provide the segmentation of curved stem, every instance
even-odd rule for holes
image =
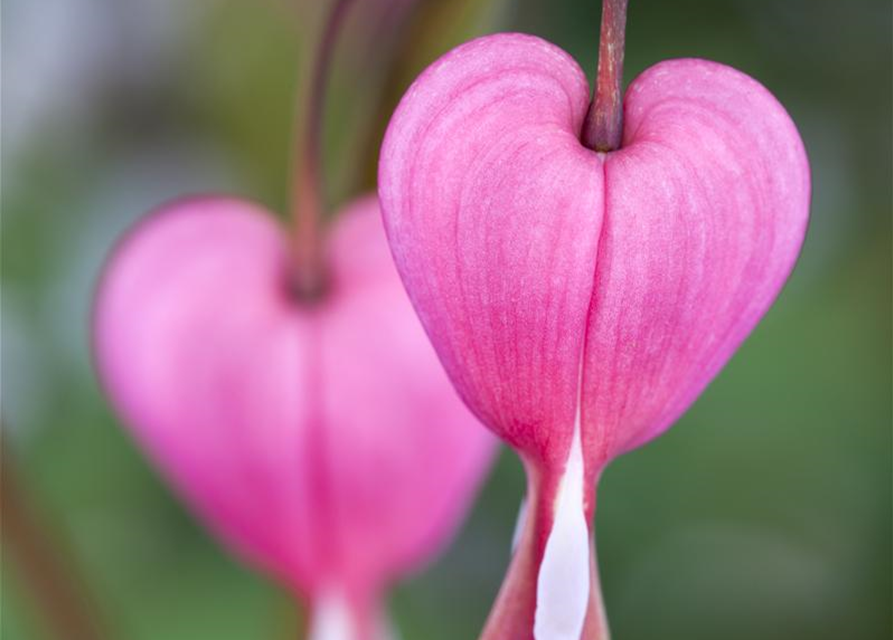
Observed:
[[[323,259],[322,225],[323,191],[321,140],[326,88],[337,37],[352,0],[334,0],[334,4],[326,20],[324,28],[314,54],[310,57],[312,66],[301,94],[308,96],[303,115],[303,120],[297,131],[295,162],[297,166],[292,184],[291,209],[295,227],[293,239],[296,274],[294,284],[297,294],[304,299],[315,299],[321,295],[325,287],[325,277]]]
[[[74,563],[33,506],[29,494],[20,484],[15,463],[7,450],[5,442],[0,442],[2,454],[2,534],[4,547],[39,609],[43,623],[54,638],[76,640],[103,640],[110,636],[96,609],[96,604],[81,576],[76,574]]]
[[[559,475],[543,473],[532,465],[527,465],[528,489],[526,516],[521,536],[495,603],[479,640],[533,640],[537,601],[537,591],[540,568],[543,560],[547,543],[555,521],[555,505],[561,479]],[[590,579],[589,598],[581,640],[605,640],[609,638],[595,561],[594,546],[591,546],[588,560],[581,557],[580,562],[588,562]],[[591,522],[595,491],[581,508],[587,513],[587,521]]]
[[[622,141],[623,124],[622,119],[622,84],[626,18],[628,0],[603,0],[597,77],[594,97],[590,105],[584,125],[582,141],[588,148],[601,152],[613,151],[620,148]]]

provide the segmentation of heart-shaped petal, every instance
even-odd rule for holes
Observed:
[[[683,413],[727,361],[773,302],[795,264],[807,226],[810,188],[808,163],[797,129],[781,105],[755,80],[729,67],[705,60],[683,59],[657,63],[638,78],[627,90],[623,149],[608,155],[605,164],[606,205],[585,351],[582,408],[585,446],[607,459],[643,444],[666,429]]]
[[[456,396],[413,312],[391,261],[374,198],[358,202],[341,216],[329,238],[330,291],[312,307],[296,303],[289,289],[290,262],[286,238],[266,210],[236,199],[214,198],[176,202],[139,225],[113,254],[100,287],[95,314],[96,364],[110,399],[152,457],[205,520],[228,543],[305,594],[335,589],[360,598],[432,554],[456,527],[490,460],[493,442]]]
[[[562,465],[570,446],[577,401],[580,360],[593,284],[604,197],[602,160],[581,146],[577,138],[588,104],[588,86],[582,71],[564,52],[538,39],[519,35],[485,37],[457,48],[429,68],[412,86],[392,119],[381,154],[379,185],[386,226],[396,262],[417,310],[445,366],[461,394],[481,419],[520,451],[543,462]]]
[[[392,119],[381,155],[379,188],[386,227],[398,267],[417,310],[453,382],[482,420],[530,459],[561,469],[567,459],[577,404],[581,405],[583,446],[590,478],[612,457],[657,435],[683,412],[726,361],[770,305],[795,263],[808,217],[809,173],[802,143],[787,113],[760,84],[731,68],[697,59],[663,62],[643,74],[627,91],[624,148],[608,154],[593,153],[578,142],[590,91],[579,65],[558,48],[531,35],[503,34],[478,39],[449,52],[415,81]]]
[[[605,638],[607,631],[593,558],[587,550],[596,479],[610,459],[660,434],[693,402],[767,310],[790,273],[802,242],[808,217],[809,171],[800,136],[781,105],[759,83],[726,66],[700,60],[664,61],[644,73],[627,91],[622,149],[608,153],[593,153],[580,142],[590,89],[578,65],[560,49],[536,37],[500,33],[455,48],[426,70],[412,85],[392,119],[381,152],[378,189],[392,251],[411,298],[448,373],[467,403],[489,427],[515,447],[528,464],[530,507],[513,562],[483,634],[486,640],[548,639]]]

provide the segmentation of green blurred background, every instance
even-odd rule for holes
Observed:
[[[891,638],[891,156],[891,6],[889,0],[631,0],[627,40],[626,80],[664,57],[699,56],[726,62],[760,79],[786,105],[804,137],[813,170],[812,220],[802,257],[780,300],[716,381],[667,436],[611,465],[600,488],[596,530],[606,602],[615,639],[884,640]],[[283,639],[297,637],[300,614],[282,591],[227,557],[171,495],[115,420],[97,389],[88,358],[87,320],[93,283],[109,246],[129,223],[161,201],[188,192],[220,190],[248,195],[282,211],[287,195],[287,165],[300,60],[317,2],[256,0],[3,0],[2,360],[5,494],[14,485],[28,517],[45,529],[46,537],[116,640]],[[374,143],[388,105],[432,57],[475,34],[510,29],[536,33],[568,49],[590,74],[594,71],[600,6],[596,0],[448,0],[397,31],[363,35],[364,18],[350,27],[331,92],[326,138],[330,198],[337,203],[371,184]],[[512,454],[504,451],[460,537],[440,561],[397,588],[390,604],[405,640],[458,640],[476,637],[505,570],[524,475]],[[4,497],[2,633],[9,640],[49,639],[48,615],[33,594],[35,550],[9,541],[22,512]],[[397,50],[399,72],[385,73],[382,59]]]

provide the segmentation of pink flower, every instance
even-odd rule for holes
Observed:
[[[328,236],[326,260],[329,278],[326,294],[311,304],[297,301],[290,290],[291,257],[286,238],[265,210],[246,201],[212,197],[172,203],[140,224],[115,251],[99,289],[95,313],[95,351],[98,370],[111,401],[143,447],[206,524],[230,547],[314,602],[316,638],[327,638],[349,628],[350,637],[369,639],[379,632],[379,600],[385,585],[431,557],[454,533],[490,461],[494,443],[458,399],[417,321],[388,254],[376,200],[367,197],[344,211]]]
[[[806,228],[810,188],[807,159],[797,131],[781,105],[756,80],[721,64],[695,59],[664,61],[644,72],[626,91],[622,149],[608,153],[592,152],[579,141],[591,94],[582,70],[564,51],[534,36],[503,34],[479,39],[450,51],[415,80],[393,117],[380,155],[379,192],[387,231],[396,262],[417,311],[454,385],[479,418],[519,452],[531,475],[532,516],[485,636],[510,640],[529,638],[579,638],[585,621],[588,639],[605,634],[594,569],[586,559],[597,478],[610,460],[661,434],[684,412],[736,350],[776,297],[796,261]]]

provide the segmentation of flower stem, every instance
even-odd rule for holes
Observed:
[[[322,33],[311,58],[311,69],[301,90],[307,101],[303,114],[303,118],[297,130],[294,179],[292,183],[291,207],[294,224],[293,246],[296,272],[293,283],[297,295],[303,300],[315,300],[324,293],[326,282],[323,260],[322,215],[324,195],[321,142],[326,87],[338,34],[353,0],[335,0],[326,20]]]
[[[622,143],[623,121],[622,86],[625,32],[628,0],[603,0],[598,65],[595,92],[584,124],[582,140],[587,147],[599,152],[606,152],[619,149]]]
[[[2,454],[2,534],[4,547],[24,586],[28,591],[39,611],[41,621],[52,637],[74,640],[103,640],[109,637],[108,630],[98,614],[95,600],[88,591],[86,582],[76,571],[75,563],[59,539],[47,525],[42,514],[36,509],[31,496],[21,484],[19,472],[5,442],[0,442]]]

